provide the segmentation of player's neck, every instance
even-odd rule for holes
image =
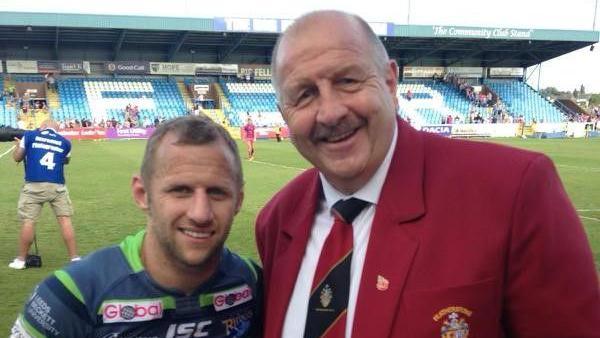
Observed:
[[[202,266],[188,266],[172,259],[161,250],[156,250],[152,245],[148,246],[145,239],[141,252],[141,259],[144,267],[152,279],[164,288],[173,289],[180,291],[187,295],[192,294],[213,275],[218,265],[218,259],[214,262],[208,262]]]

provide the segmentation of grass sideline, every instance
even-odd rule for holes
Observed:
[[[72,163],[66,168],[66,178],[75,209],[74,222],[79,250],[82,255],[101,247],[119,242],[127,235],[135,232],[145,226],[145,218],[134,204],[129,189],[131,177],[139,168],[145,140],[103,142],[73,141]],[[1,267],[0,287],[5,304],[0,309],[0,336],[7,333],[34,285],[55,270],[67,263],[66,251],[59,234],[55,220],[49,207],[45,207],[37,227],[38,241],[44,264],[42,268],[17,271],[8,268],[7,264],[15,256],[19,226],[16,211],[16,203],[23,178],[23,165],[16,166],[9,154],[0,159],[0,220],[0,241],[4,244],[0,247]],[[544,152],[554,160],[566,188],[585,226],[594,254],[596,265],[600,270],[600,139],[535,140],[509,139],[497,139],[491,141]],[[296,151],[290,142],[258,141],[256,162],[243,161],[246,195],[243,207],[235,222],[227,245],[239,253],[257,258],[254,237],[254,219],[257,212],[275,191],[309,165]],[[12,143],[0,143],[0,154],[11,147]],[[245,150],[240,142],[240,151],[244,154]]]

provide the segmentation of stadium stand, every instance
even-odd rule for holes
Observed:
[[[37,75],[17,75],[13,76],[13,80],[16,82],[44,82],[45,80],[44,76],[36,74]]]
[[[130,104],[139,107],[138,126],[144,121],[159,119],[168,119],[195,111],[195,107],[190,109],[190,93],[185,89],[194,84],[205,84],[215,88],[222,98],[206,100],[202,105],[203,111],[216,120],[227,126],[240,127],[250,115],[257,125],[263,127],[282,126],[284,122],[277,109],[274,88],[269,81],[248,82],[231,77],[218,79],[197,77],[180,79],[179,83],[174,78],[146,76],[110,77],[92,77],[70,76],[57,80],[58,90],[57,106],[51,108],[52,116],[59,121],[88,120],[96,123],[113,119],[123,126],[126,118],[125,107]],[[478,113],[489,121],[492,108],[475,106],[453,83],[428,79],[409,79],[398,84],[397,95],[400,105],[400,115],[408,118],[417,126],[446,123],[449,115],[455,124],[457,120],[461,123],[472,121],[472,113]],[[527,84],[513,79],[485,79],[482,86],[505,104],[508,113],[514,118],[521,117],[528,124],[534,122],[562,122],[569,118]],[[7,97],[0,101],[0,124],[16,128],[19,115],[14,104],[7,104]],[[12,83],[27,82],[41,82],[45,80],[43,75],[18,75],[11,76]],[[28,126],[37,124],[37,116],[23,116]],[[0,81],[0,93],[6,86],[5,81]]]
[[[283,125],[284,122],[277,108],[276,103],[275,90],[270,82],[240,82],[232,80],[229,81],[221,80],[220,84],[231,106],[226,112],[232,126],[242,126],[248,115],[254,119],[256,125],[270,127]]]
[[[397,91],[397,95],[400,105],[400,114],[409,117],[416,125],[433,124],[438,124],[449,115],[453,117],[457,116],[464,120],[465,116],[469,111],[470,102],[450,85],[442,82],[435,82],[428,80],[415,80],[399,83]],[[409,90],[411,98],[409,98]]]
[[[457,117],[462,121],[468,121],[469,115],[472,111],[484,117],[489,117],[491,113],[491,107],[480,107],[473,104],[456,88],[449,83],[440,81],[422,80],[409,80],[399,84],[397,94],[400,104],[400,114],[409,118],[417,125],[432,124],[438,124],[445,120],[447,116]],[[482,83],[503,102],[509,114],[515,118],[522,117],[527,124],[534,121],[557,122],[565,121],[567,117],[550,102],[545,99],[536,91],[528,85],[520,81],[510,80],[487,79]]]
[[[193,78],[186,78],[182,81],[185,88],[185,92],[184,100],[187,100],[186,96],[190,98],[190,104],[197,105],[204,109],[216,109],[216,105],[214,101],[207,95],[203,95],[202,99],[199,98],[197,94],[193,93],[193,85],[203,85],[210,89],[212,84],[217,81],[211,78],[198,77]]]
[[[0,75],[0,115],[0,126],[6,126],[14,128],[18,127],[17,126],[17,113],[15,109],[11,99],[9,99],[8,95],[5,91],[7,88],[5,81],[10,81],[5,77]]]
[[[6,105],[5,101],[3,101],[0,105],[0,111],[2,115],[0,119],[0,125],[7,126],[15,128],[17,127],[17,115],[14,108]]]
[[[86,119],[97,122],[103,120],[114,119],[121,123],[125,120],[124,110],[129,103],[140,107],[140,120],[147,119],[153,120],[157,117],[167,119],[186,114],[185,104],[174,80],[161,79],[123,78],[118,79],[102,78],[69,78],[58,81],[58,90],[62,106],[53,112],[55,119],[62,121],[74,119],[79,120]]]
[[[505,103],[509,111],[515,116],[523,116],[526,123],[530,123],[534,120],[548,122],[560,122],[566,119],[565,115],[530,86],[525,83],[519,81],[509,80],[487,79],[483,83],[497,94]]]

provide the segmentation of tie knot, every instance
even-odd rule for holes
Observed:
[[[352,224],[353,221],[360,212],[370,203],[368,202],[354,197],[345,200],[339,199],[332,207],[332,211],[343,221],[348,224]]]

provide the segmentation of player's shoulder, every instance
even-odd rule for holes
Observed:
[[[79,293],[83,302],[89,305],[94,304],[97,300],[98,295],[104,294],[121,280],[130,275],[132,271],[120,247],[115,245],[98,250],[84,257],[79,261],[73,262],[62,269],[55,272],[53,276],[57,278],[64,285],[68,287],[75,293]]]
[[[23,334],[37,331],[58,336],[57,332],[63,332],[65,336],[80,336],[80,330],[93,327],[97,322],[96,314],[103,295],[105,295],[113,280],[123,275],[124,271],[120,262],[118,251],[118,247],[110,247],[93,253],[78,261],[56,271],[36,286],[25,305],[25,308],[12,330]],[[49,325],[48,317],[57,325]],[[44,314],[43,318],[39,316],[40,312]],[[68,330],[76,330],[72,332]]]
[[[118,272],[127,273],[126,264],[127,263],[123,253],[120,247],[116,245],[112,245],[95,251],[84,257],[80,261],[74,262],[66,266],[64,270],[75,276],[90,276],[95,279],[95,275],[102,274],[104,273],[103,269],[111,269],[113,275]]]
[[[233,252],[227,248],[224,248],[222,254],[220,270],[228,277],[233,278],[240,278],[252,284],[256,284],[261,279],[262,269],[258,263],[249,257]]]
[[[23,135],[23,137],[26,139],[24,140],[29,140],[33,138],[37,135],[39,134],[39,130],[35,129],[33,130],[26,130]]]

